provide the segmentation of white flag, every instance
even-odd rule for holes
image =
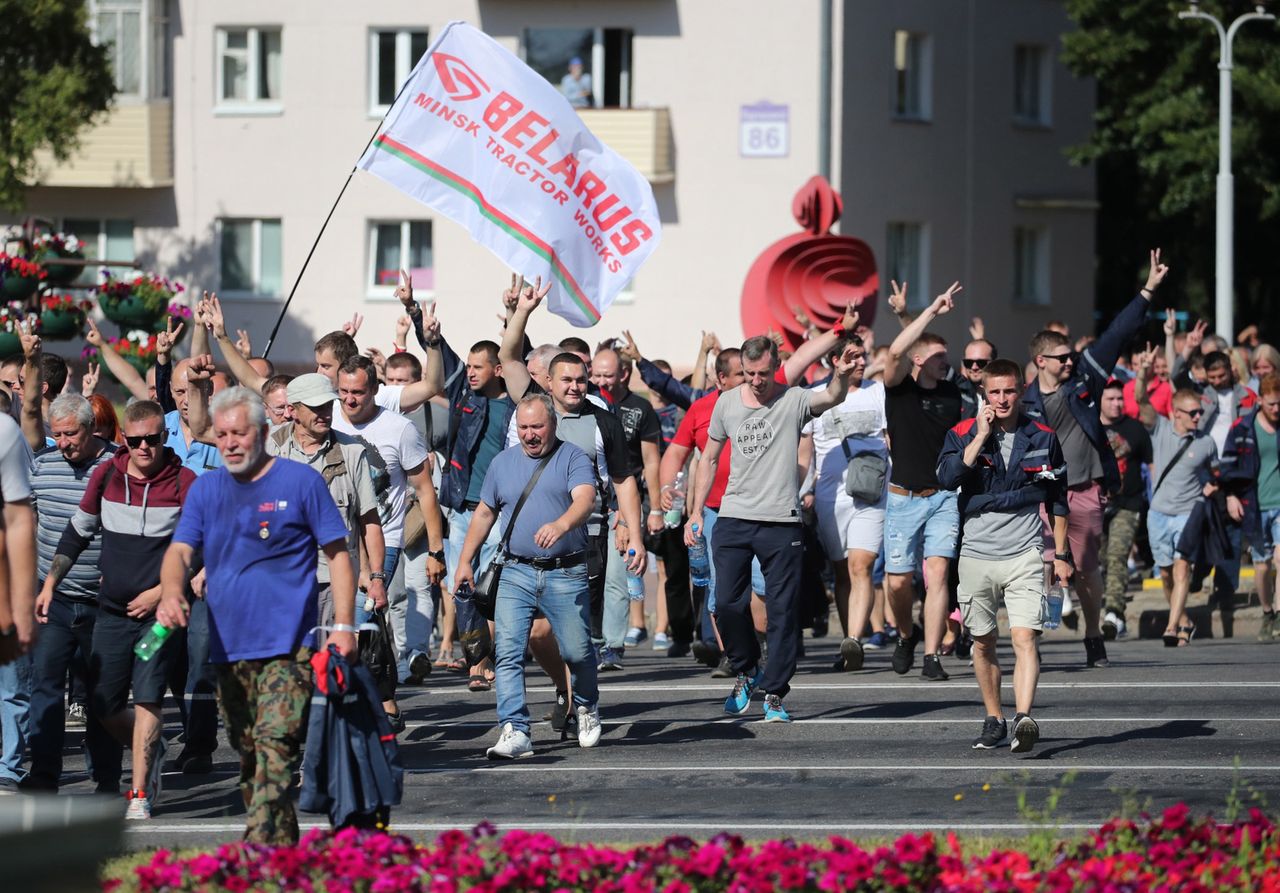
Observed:
[[[656,247],[660,237],[659,215],[649,182],[627,162],[593,136],[559,90],[484,33],[464,22],[451,22],[419,61],[359,166],[468,228],[475,239],[528,279],[540,276],[555,283],[549,297],[549,309],[579,326],[593,325]]]

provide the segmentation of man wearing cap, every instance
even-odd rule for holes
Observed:
[[[333,430],[332,421],[337,394],[326,376],[315,372],[295,377],[287,387],[287,399],[292,408],[294,418],[271,431],[266,440],[267,454],[307,464],[321,474],[348,530],[347,546],[353,568],[361,569],[361,585],[378,604],[386,604],[385,576],[383,569],[385,545],[366,449],[354,436]],[[319,621],[327,626],[333,622],[333,606],[328,562],[322,556],[316,567],[319,584]],[[367,566],[361,568],[361,551],[368,556]]]
[[[593,106],[593,100],[592,79],[590,74],[585,72],[582,59],[575,56],[569,60],[569,70],[563,77],[559,86],[560,91],[574,108],[589,108]]]

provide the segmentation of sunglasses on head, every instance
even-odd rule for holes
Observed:
[[[970,369],[979,370],[984,369],[990,362],[990,360],[980,358],[976,359],[964,358],[962,361],[965,367]]]
[[[164,434],[160,433],[135,436],[125,436],[126,445],[130,448],[137,448],[145,444],[152,447],[158,447],[164,442]]]

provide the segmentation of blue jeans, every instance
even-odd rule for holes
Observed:
[[[209,662],[210,642],[209,611],[206,599],[198,598],[192,600],[186,635],[187,672],[183,700],[184,750],[190,754],[211,756],[217,748],[218,711],[216,694],[217,676],[215,667]]]
[[[69,667],[78,648],[86,656],[91,654],[92,634],[98,611],[97,605],[72,601],[55,595],[49,606],[48,622],[40,627],[32,657],[32,684],[29,725],[30,764],[28,782],[39,788],[56,790],[61,776],[65,725],[65,685]],[[92,697],[88,706],[85,741],[87,767],[95,782],[104,786],[119,785],[123,748],[103,728],[95,712]],[[90,679],[91,691],[95,681]]]
[[[1155,563],[1158,568],[1167,568],[1172,566],[1176,558],[1186,558],[1175,548],[1189,519],[1190,513],[1172,516],[1149,508],[1147,522],[1149,543]]]
[[[535,611],[540,611],[550,623],[564,660],[571,670],[574,704],[593,708],[598,700],[596,659],[590,636],[590,618],[588,576],[585,563],[566,569],[538,570],[526,564],[509,563],[503,569],[495,610],[497,712],[500,724],[509,723],[527,734],[530,729],[530,716],[526,703],[523,665],[525,652]]]
[[[957,492],[940,490],[927,497],[911,496],[890,492],[887,500],[884,542],[886,555],[885,570],[888,574],[913,574],[919,571],[924,559],[931,557],[955,559],[960,523]]]
[[[453,577],[460,564],[463,545],[474,511],[454,510],[450,518],[447,545],[447,568],[444,586],[451,586]],[[465,643],[487,639],[487,620],[478,612],[470,599],[463,600],[455,598],[455,623],[458,642]],[[477,579],[493,560],[498,550],[501,533],[499,521],[495,521],[472,564],[473,575]]]
[[[1280,543],[1280,509],[1261,509],[1262,543],[1251,543],[1250,551],[1254,562],[1259,563],[1272,560],[1276,546]]]
[[[32,681],[32,667],[30,655],[24,655],[9,663],[0,666],[0,777],[17,782],[22,780],[21,764],[24,758],[29,730],[29,711]]]

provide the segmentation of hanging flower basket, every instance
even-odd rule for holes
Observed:
[[[45,340],[70,340],[79,337],[82,333],[86,315],[92,308],[92,303],[88,301],[77,301],[69,295],[49,295],[41,299],[40,334]]]
[[[24,318],[21,303],[0,306],[0,361],[23,353],[17,329]]]
[[[75,235],[57,233],[41,235],[36,242],[34,248],[34,257],[40,263],[47,274],[49,284],[57,286],[69,286],[83,273],[84,265],[58,263],[59,259],[84,260],[81,243]]]
[[[95,289],[97,299],[105,317],[119,325],[122,331],[137,330],[155,332],[163,328],[173,298],[184,290],[182,285],[152,274],[143,274],[127,280],[116,279],[104,272],[104,282]]]
[[[25,301],[35,293],[42,281],[47,278],[47,272],[39,265],[22,258],[0,253],[0,299],[7,301]]]

